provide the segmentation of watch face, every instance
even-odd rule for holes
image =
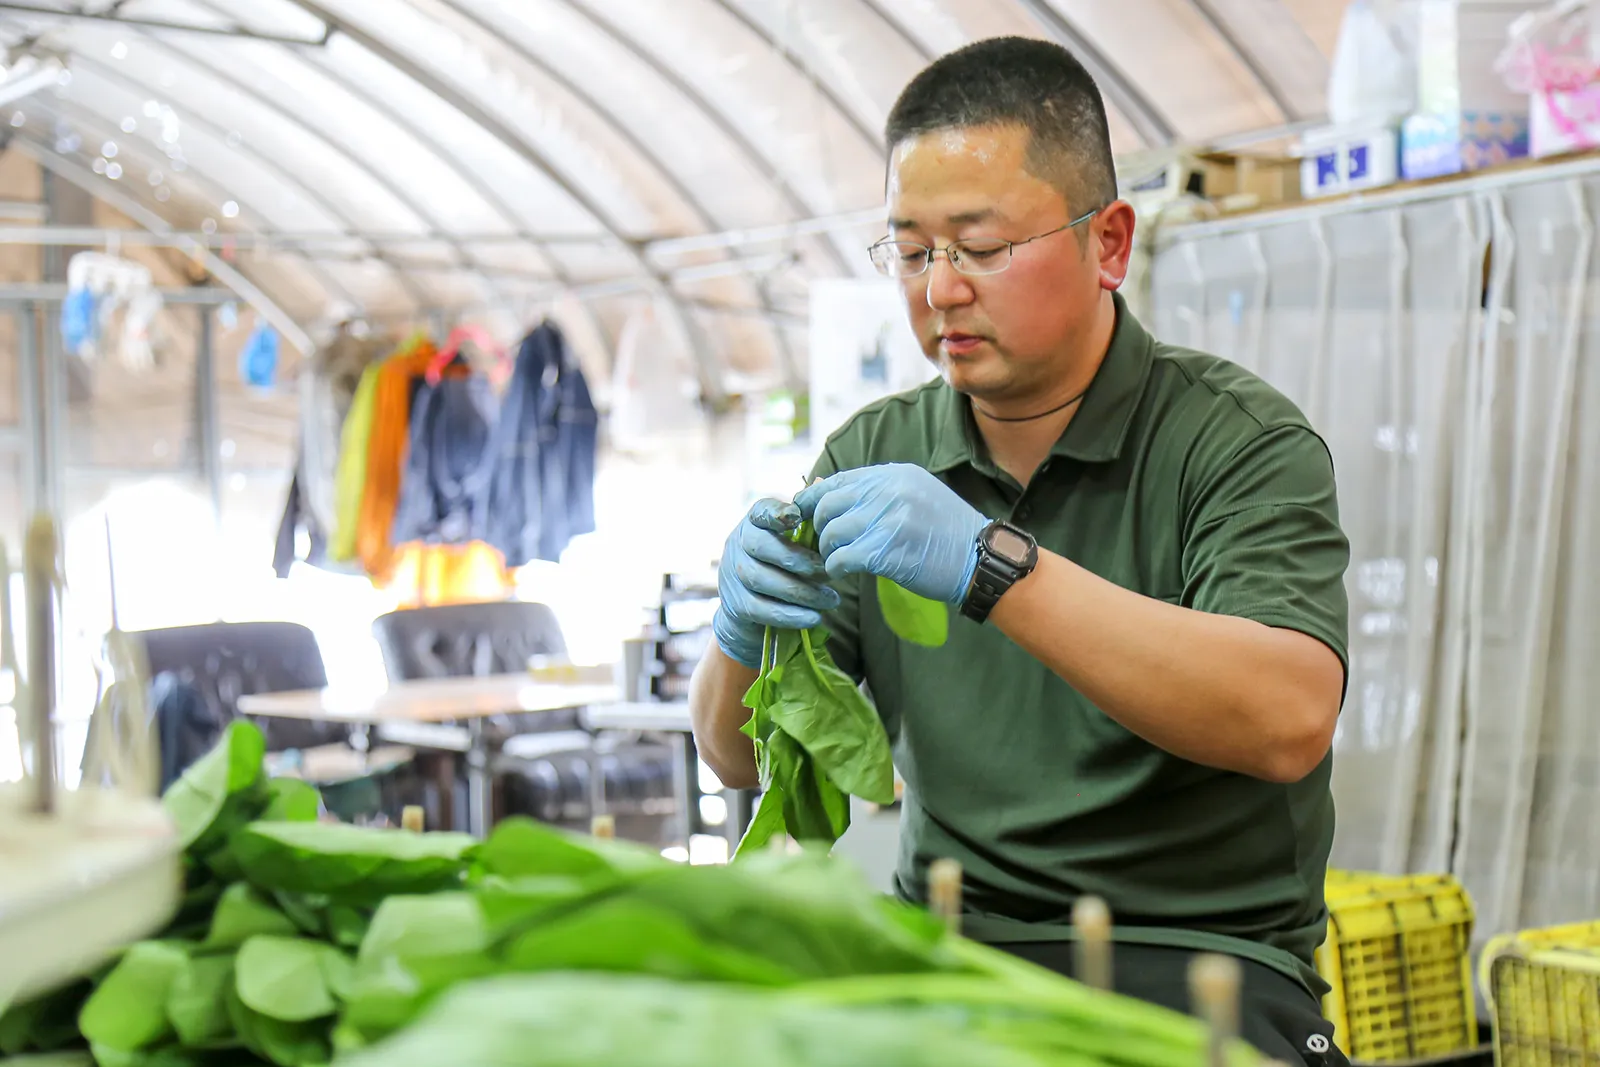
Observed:
[[[991,532],[989,540],[990,551],[1008,561],[1020,564],[1027,556],[1029,545],[1027,539],[1004,527],[996,527]]]

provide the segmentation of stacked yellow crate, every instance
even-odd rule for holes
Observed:
[[[1469,948],[1474,915],[1470,899],[1458,881],[1449,875],[1391,876],[1331,869],[1325,890],[1329,913],[1327,938],[1315,955],[1318,971],[1333,989],[1323,1001],[1324,1014],[1335,1027],[1335,1042],[1352,1060],[1365,1063],[1390,1063],[1462,1052],[1479,1045]]]
[[[1600,1064],[1600,922],[1587,922],[1522,931],[1493,938],[1483,950],[1478,977],[1493,1018],[1496,1067],[1582,1067]]]

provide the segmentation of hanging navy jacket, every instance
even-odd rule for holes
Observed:
[[[558,327],[544,322],[523,340],[489,445],[490,476],[485,480],[485,505],[476,510],[478,537],[503,552],[508,567],[519,567],[535,559],[557,561],[571,538],[594,530],[593,489],[596,458],[598,414],[583,376]]]
[[[391,528],[391,544],[414,542],[460,544],[471,540],[478,524],[475,511],[484,501],[484,486],[492,472],[487,449],[495,420],[495,399],[488,380],[476,373],[465,377],[445,377],[436,384],[421,383],[413,399],[400,491]]]

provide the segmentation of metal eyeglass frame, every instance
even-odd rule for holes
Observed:
[[[915,242],[893,240],[887,237],[868,247],[869,257],[878,272],[892,278],[901,279],[920,276],[929,270],[936,254],[942,252],[957,272],[971,277],[1003,273],[1011,264],[1015,247],[1048,237],[1071,229],[1091,219],[1105,209],[1101,207],[1092,210],[1054,229],[1022,240],[1010,241],[998,238],[972,238],[951,242],[942,248],[934,248]],[[894,246],[912,246],[923,250],[922,264],[919,270],[905,273],[892,273],[878,258],[876,250]],[[971,252],[968,246],[976,242],[995,242],[995,247],[986,251],[999,252],[1003,248],[1006,253],[1004,265],[992,270],[968,270],[961,265],[963,252]]]

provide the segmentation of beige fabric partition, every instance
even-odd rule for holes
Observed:
[[[1336,865],[1392,872],[1450,870],[1463,878],[1479,909],[1478,938],[1517,927],[1600,916],[1600,708],[1600,580],[1589,555],[1600,543],[1600,289],[1591,222],[1600,206],[1600,168],[1590,164],[1177,229],[1161,235],[1152,269],[1151,316],[1159,336],[1234,359],[1264,376],[1302,406],[1334,452],[1343,521],[1351,539],[1351,678],[1335,743]]]

